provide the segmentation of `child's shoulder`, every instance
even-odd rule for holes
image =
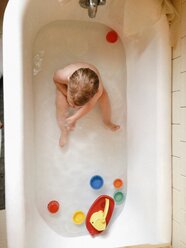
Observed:
[[[64,68],[60,69],[59,69],[54,72],[54,77],[53,75],[54,81],[60,82],[66,84],[68,83],[68,71]]]
[[[62,68],[57,70],[56,71],[54,74],[56,79],[62,81],[64,81],[62,82],[68,84],[69,79],[72,74],[77,70],[81,68],[88,68],[92,70],[98,75],[100,82],[100,84],[102,84],[100,75],[98,69],[94,65],[87,63],[79,62],[77,63],[69,64]]]

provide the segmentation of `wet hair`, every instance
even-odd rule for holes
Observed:
[[[77,106],[82,106],[88,102],[97,92],[99,87],[99,79],[97,74],[92,70],[88,68],[81,68],[77,70],[71,75],[71,76],[69,80],[69,85],[68,89],[69,91],[69,95],[73,103]]]

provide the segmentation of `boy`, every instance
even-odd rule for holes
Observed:
[[[53,79],[56,86],[56,113],[57,121],[61,131],[61,134],[59,142],[60,146],[63,147],[67,141],[69,131],[74,129],[77,121],[87,113],[93,109],[97,102],[100,104],[103,121],[105,125],[113,131],[119,130],[120,126],[112,123],[111,118],[111,110],[108,95],[106,91],[103,86],[98,70],[92,65],[85,63],[78,63],[74,64],[71,64],[62,69],[55,71]],[[76,108],[78,110],[71,116],[67,116],[67,109],[70,107]]]

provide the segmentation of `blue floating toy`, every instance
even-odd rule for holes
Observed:
[[[100,189],[103,185],[104,182],[102,177],[98,175],[96,175],[92,177],[90,181],[90,184],[92,188],[96,190]]]

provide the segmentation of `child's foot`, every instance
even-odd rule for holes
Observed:
[[[61,135],[60,137],[59,144],[61,147],[65,147],[64,146],[67,142],[68,136],[68,132],[66,129]]]
[[[112,131],[116,131],[121,128],[120,127],[120,126],[110,122],[109,123],[105,123],[106,126]]]

